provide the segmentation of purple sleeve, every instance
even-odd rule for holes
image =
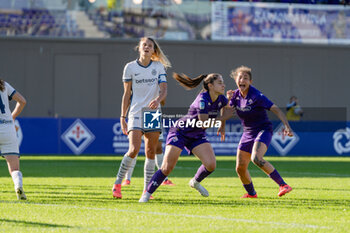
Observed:
[[[234,102],[235,98],[233,97],[232,97],[229,102],[229,104],[232,108],[232,106],[235,107],[236,105],[235,104],[235,100]]]
[[[228,102],[228,100],[224,95],[223,97],[223,101],[222,99],[223,105],[222,107],[226,106]]]
[[[273,102],[268,99],[265,95],[261,94],[260,94],[258,102],[259,104],[259,106],[263,107],[265,109],[270,110],[271,106],[272,108]]]
[[[198,104],[200,105],[198,106],[199,112],[197,113],[202,114],[208,114],[208,101],[203,97],[201,98],[200,99]]]

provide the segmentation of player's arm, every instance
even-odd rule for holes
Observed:
[[[127,130],[126,117],[128,109],[130,105],[131,98],[132,92],[132,82],[128,81],[130,82],[123,82],[124,88],[124,92],[122,97],[121,112],[120,120],[121,124],[121,127],[124,134],[127,135]]]
[[[217,136],[221,135],[220,136],[220,140],[222,141],[225,141],[225,132],[226,120],[222,120],[221,122],[221,126],[218,128],[217,132]],[[223,115],[224,109],[225,108],[221,108],[220,113],[220,115]],[[228,104],[227,105],[228,107]]]
[[[160,89],[159,94],[160,95],[149,103],[149,107],[152,109],[154,109],[158,108],[159,104],[163,101],[165,101],[167,94],[167,83],[165,82],[161,82],[159,85]]]
[[[201,121],[205,121],[209,119],[209,114],[203,114],[205,113],[201,114],[198,114],[198,119]]]
[[[15,107],[13,111],[12,112],[12,116],[13,120],[15,120],[17,116],[21,113],[27,102],[25,98],[18,92],[16,92],[12,97],[12,99],[16,101],[17,102]]]
[[[131,98],[132,92],[132,82],[124,82],[124,92],[122,98],[121,115],[121,117],[126,117],[127,112],[130,105]]]
[[[289,136],[291,137],[293,136],[293,132],[284,113],[283,113],[277,105],[273,104],[270,109],[270,111],[271,111],[281,120],[285,127],[284,133]]]
[[[221,112],[220,116],[216,117],[215,120],[217,121],[221,121],[221,125],[225,125],[226,120],[227,120],[233,116],[234,108],[229,106],[225,106],[219,111]],[[202,113],[198,115],[198,119],[201,121],[205,121],[209,119],[209,114]],[[204,126],[203,128],[205,128]]]

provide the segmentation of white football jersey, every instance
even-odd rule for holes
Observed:
[[[124,67],[123,78],[123,82],[132,82],[132,94],[128,118],[141,118],[142,114],[142,108],[148,107],[149,103],[154,99],[159,96],[160,89],[159,84],[163,82],[167,82],[166,78],[166,74],[164,66],[159,62],[155,61],[151,61],[148,66],[142,66],[137,60],[129,63]],[[160,110],[160,104],[159,107]]]
[[[17,92],[16,91],[11,85],[6,82],[5,81],[5,86],[4,91],[0,91],[0,113],[0,120],[12,121],[13,120],[11,112],[9,106],[9,100],[11,100],[13,95]]]

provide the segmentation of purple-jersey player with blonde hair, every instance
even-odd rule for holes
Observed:
[[[251,161],[274,180],[279,186],[279,191],[278,196],[282,196],[292,191],[291,186],[287,185],[276,169],[267,161],[263,158],[271,141],[273,130],[272,125],[267,116],[266,110],[270,110],[281,120],[284,125],[284,134],[293,137],[293,132],[283,112],[256,88],[252,86],[252,76],[251,69],[242,65],[231,72],[231,77],[234,79],[238,89],[227,91],[227,96],[229,100],[229,105],[235,108],[238,116],[241,120],[244,130],[237,150],[236,171],[247,193],[242,196],[242,198],[256,198],[257,196],[248,170],[248,166]]]
[[[192,152],[195,156],[201,160],[202,164],[193,178],[189,182],[190,187],[195,188],[203,197],[209,197],[209,192],[199,183],[203,180],[215,170],[216,166],[216,161],[213,149],[206,137],[206,128],[204,122],[212,121],[221,124],[222,121],[225,121],[233,115],[233,108],[227,106],[228,102],[227,98],[224,96],[225,86],[222,76],[219,74],[213,73],[206,75],[201,75],[193,79],[185,75],[181,75],[174,73],[173,77],[183,86],[187,89],[193,89],[201,83],[203,83],[203,91],[199,94],[191,105],[186,116],[178,120],[176,124],[169,131],[167,138],[165,154],[162,166],[152,177],[146,191],[138,202],[146,202],[150,199],[151,195],[171,172],[174,168],[184,147],[188,152]]]

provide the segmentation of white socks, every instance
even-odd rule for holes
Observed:
[[[123,179],[124,178],[126,173],[129,169],[131,165],[133,160],[132,158],[128,156],[124,156],[120,165],[119,170],[117,176],[117,180],[116,178],[115,184],[121,184]]]
[[[144,169],[144,190],[146,190],[147,186],[151,179],[154,173],[155,169],[155,160],[150,159],[146,158],[145,160]]]
[[[136,156],[133,160],[130,167],[127,172],[125,176],[125,177],[127,180],[131,180],[131,176],[132,176],[136,163],[138,154],[137,156],[136,154]]]
[[[160,167],[161,168],[163,161],[164,154],[162,153],[160,154],[156,154],[155,161],[156,159],[156,165],[159,171]]]
[[[22,174],[21,171],[15,170],[16,171],[12,171],[11,175],[14,183],[15,189],[15,190],[19,188],[22,188],[23,186],[22,178]]]

